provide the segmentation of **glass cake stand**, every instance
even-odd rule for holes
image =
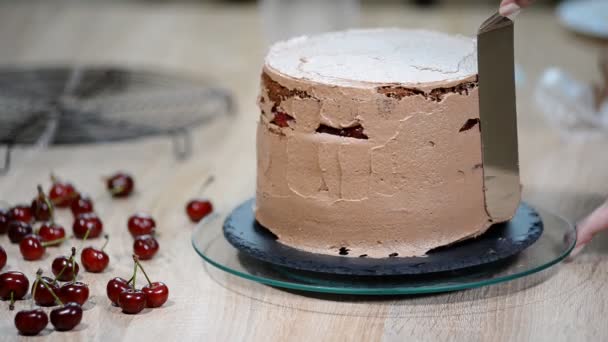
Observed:
[[[383,295],[432,293],[454,291],[501,283],[536,273],[555,265],[567,257],[575,245],[575,228],[564,219],[547,211],[536,208],[544,224],[544,231],[536,242],[518,255],[505,261],[455,271],[403,276],[362,276],[340,275],[297,270],[275,265],[252,258],[238,251],[224,237],[222,227],[228,212],[214,213],[196,226],[192,236],[192,244],[197,253],[208,263],[230,274],[257,282],[277,287],[303,291],[356,295]]]

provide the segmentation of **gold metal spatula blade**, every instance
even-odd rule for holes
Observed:
[[[519,204],[521,193],[519,170],[515,87],[514,70],[513,21],[496,13],[484,22],[479,29],[477,38],[479,86],[479,102],[483,168],[484,172],[484,186],[486,210],[491,219],[495,221],[501,221],[511,218]]]

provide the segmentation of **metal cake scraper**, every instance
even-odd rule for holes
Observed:
[[[483,168],[484,172],[484,187],[486,211],[490,218],[495,221],[501,221],[511,218],[519,204],[521,193],[519,173],[514,66],[514,52],[513,21],[496,13],[485,21],[479,28],[477,37],[479,102]]]

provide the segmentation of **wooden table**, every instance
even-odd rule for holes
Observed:
[[[196,195],[203,180],[210,174],[216,175],[216,182],[206,192],[220,208],[228,208],[253,194],[255,166],[254,129],[258,114],[255,103],[260,67],[265,48],[256,6],[168,2],[23,2],[4,2],[0,6],[0,64],[66,63],[95,63],[146,66],[214,77],[220,84],[233,90],[239,106],[238,115],[232,120],[219,120],[194,132],[195,154],[189,161],[178,162],[172,157],[171,146],[167,138],[149,139],[123,144],[55,148],[42,152],[17,151],[12,172],[0,179],[0,197],[13,203],[30,201],[39,182],[48,187],[48,175],[51,170],[96,197],[98,210],[112,239],[108,249],[112,261],[109,270],[99,275],[83,273],[82,278],[91,285],[92,297],[80,326],[74,332],[60,333],[47,329],[43,334],[53,340],[149,341],[190,340],[221,341],[255,340],[266,341],[447,340],[482,341],[506,340],[563,341],[608,339],[606,282],[608,271],[608,234],[598,237],[580,258],[557,268],[539,284],[536,276],[484,288],[437,295],[405,297],[358,297],[319,295],[288,292],[250,282],[207,268],[191,247],[190,236],[193,227],[184,214],[184,202]],[[555,211],[574,221],[599,204],[608,194],[608,166],[607,139],[574,144],[561,141],[553,129],[549,128],[532,101],[533,87],[544,68],[553,64],[564,68],[581,79],[592,80],[597,76],[596,59],[600,44],[576,36],[559,27],[550,9],[534,8],[517,17],[517,61],[525,74],[525,83],[519,88],[518,99],[522,175],[527,199]],[[110,305],[105,296],[105,283],[113,276],[129,277],[132,265],[130,258],[132,240],[126,229],[126,218],[137,209],[153,214],[159,225],[161,249],[158,256],[145,264],[153,278],[167,282],[172,293],[165,307],[129,317]],[[470,34],[491,10],[487,8],[420,10],[390,4],[363,8],[362,25],[423,27]],[[136,175],[137,193],[129,200],[113,201],[106,196],[100,177],[122,168]],[[48,274],[53,257],[69,250],[69,244],[48,251],[42,262],[23,262],[17,248],[3,235],[0,240],[10,256],[5,270],[18,269],[30,276],[41,266]],[[0,340],[18,339],[12,316],[3,302],[0,312]],[[60,221],[70,228],[72,222],[68,213],[60,213]],[[30,305],[19,301],[18,309]]]

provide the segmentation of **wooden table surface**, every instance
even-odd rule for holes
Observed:
[[[458,340],[469,341],[528,340],[541,341],[608,340],[606,283],[608,279],[608,234],[598,237],[576,261],[558,266],[539,283],[534,276],[484,288],[437,295],[384,297],[333,296],[288,292],[249,282],[207,267],[191,246],[190,237],[193,226],[184,215],[184,203],[196,194],[205,177],[213,173],[217,180],[206,192],[220,208],[228,208],[253,195],[255,174],[255,124],[259,113],[255,104],[260,66],[266,48],[256,6],[218,3],[137,1],[133,2],[10,2],[0,2],[0,64],[79,63],[115,64],[167,69],[182,73],[209,76],[235,93],[239,110],[231,120],[218,120],[194,132],[194,156],[183,163],[173,159],[168,138],[147,139],[124,144],[54,148],[44,152],[16,151],[12,172],[0,178],[0,198],[13,203],[30,201],[39,182],[48,187],[48,175],[51,170],[97,198],[96,206],[112,239],[108,249],[112,261],[108,271],[101,274],[82,273],[82,279],[90,284],[92,295],[80,326],[74,332],[60,333],[47,328],[42,334],[52,340],[152,341],[189,340],[222,341],[285,341]],[[608,192],[608,138],[573,144],[562,140],[547,124],[533,102],[533,89],[542,71],[550,65],[560,66],[581,80],[597,79],[596,60],[601,43],[576,36],[560,27],[550,9],[534,8],[517,17],[516,58],[525,76],[518,90],[521,168],[526,198],[576,221],[601,202]],[[130,257],[132,240],[126,230],[126,218],[137,209],[151,213],[159,224],[161,250],[155,259],[144,263],[152,277],[167,283],[172,293],[166,306],[129,317],[110,305],[105,295],[105,283],[113,276],[129,277],[132,267]],[[470,34],[491,10],[487,8],[421,10],[393,5],[364,7],[361,16],[362,26],[396,26],[421,27]],[[106,196],[100,177],[121,169],[136,175],[137,193],[128,200],[114,201]],[[69,244],[49,250],[41,262],[24,262],[15,246],[3,235],[0,244],[6,248],[10,258],[4,270],[21,270],[31,277],[39,266],[49,273],[52,258],[69,250]],[[18,338],[7,302],[0,311],[0,340],[13,340]],[[67,213],[60,213],[59,221],[70,227],[72,221]],[[29,306],[23,300],[16,308]]]

